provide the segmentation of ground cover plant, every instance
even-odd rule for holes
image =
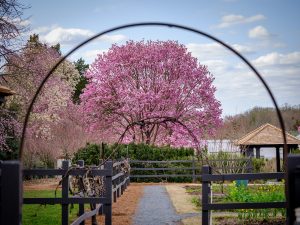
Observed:
[[[285,201],[284,185],[280,185],[268,184],[258,186],[255,190],[248,187],[244,185],[236,185],[236,182],[229,185],[228,193],[225,199],[225,202],[280,202]],[[276,209],[266,208],[264,209],[244,209],[238,210],[238,215],[239,219],[255,219],[257,218],[268,219],[271,217],[275,217],[279,215],[284,218],[286,209]]]
[[[235,180],[234,182],[225,184],[212,184],[213,201],[214,203],[249,202],[278,202],[285,201],[284,187],[284,183],[276,184],[272,184],[250,185],[247,186],[243,185],[237,185]],[[239,220],[238,224],[242,224],[246,221],[252,221],[251,224],[281,224],[279,222],[284,220],[285,216],[285,209],[271,209],[267,208],[265,209],[251,209],[229,210],[226,212],[236,212]],[[192,204],[201,209],[201,196],[202,190],[201,186],[186,186],[186,192],[193,195]],[[229,219],[229,225],[236,222]],[[233,216],[229,214],[229,218]]]

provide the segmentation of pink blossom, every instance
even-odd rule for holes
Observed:
[[[150,144],[180,146],[193,146],[196,139],[191,137],[191,132],[199,141],[206,135],[215,132],[221,122],[221,112],[220,103],[214,96],[216,89],[213,85],[213,77],[206,67],[198,63],[196,58],[192,57],[185,46],[173,41],[158,41],[138,42],[130,41],[123,45],[113,45],[108,52],[98,56],[85,75],[90,80],[81,96],[82,112],[91,132],[99,132],[108,141],[113,142],[117,140],[129,126],[123,141],[130,142],[144,142]],[[173,118],[174,121],[163,122],[163,118]],[[147,124],[141,125],[144,120]],[[176,120],[182,123],[173,122]]]

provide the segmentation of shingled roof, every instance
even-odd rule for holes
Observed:
[[[1,93],[6,96],[16,94],[16,93],[7,87],[0,85],[0,93]]]
[[[282,145],[283,143],[282,130],[268,123],[267,123],[250,132],[238,140],[237,140],[236,144],[239,145],[243,145],[247,146],[252,145]],[[287,142],[287,144],[294,145],[300,145],[300,140],[286,132]]]

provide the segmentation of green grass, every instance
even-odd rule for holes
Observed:
[[[56,225],[61,224],[61,205],[29,205],[25,204],[23,205],[22,214],[22,224],[25,225]],[[53,198],[55,197],[54,190],[35,190],[33,191],[24,191],[24,197],[36,198],[40,197],[41,199],[42,197],[49,198]],[[69,215],[69,221],[72,221],[77,218],[78,206],[79,205],[74,205],[74,208],[70,209],[69,210],[70,214]],[[61,197],[61,191],[57,191],[57,197]]]

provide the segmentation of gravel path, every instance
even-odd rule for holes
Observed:
[[[180,214],[182,215],[177,214],[172,204],[168,194],[164,186],[145,186],[144,190],[144,194],[139,203],[137,212],[136,213],[133,222],[134,225],[175,225],[180,224],[180,220],[191,216],[200,215],[195,213],[189,214]]]

